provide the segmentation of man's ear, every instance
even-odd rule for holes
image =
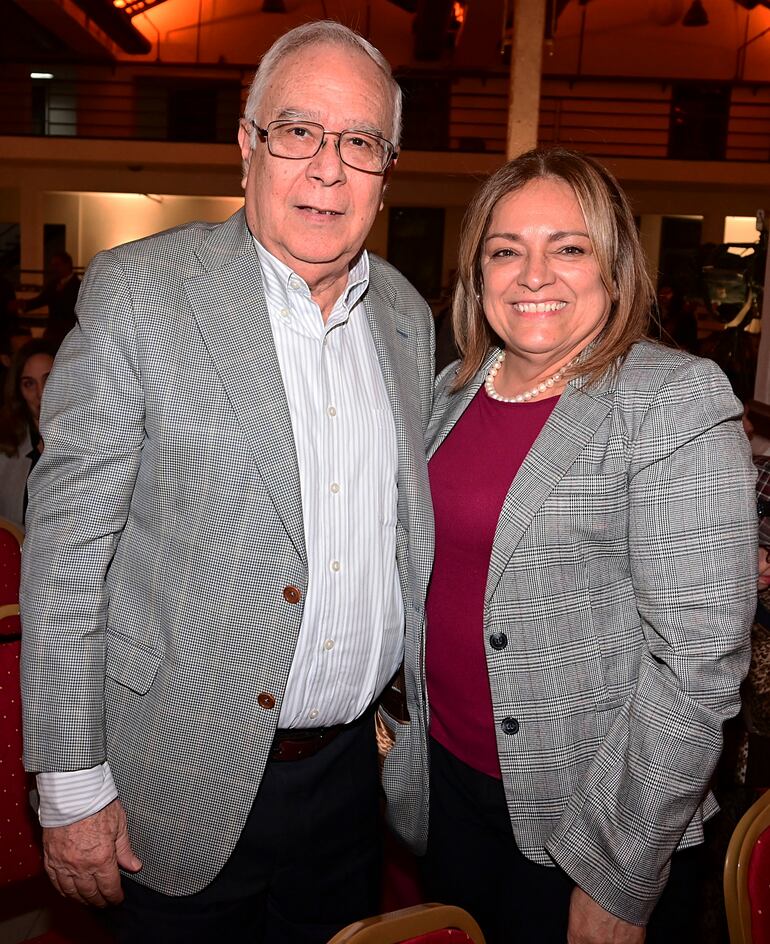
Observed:
[[[390,181],[391,174],[397,162],[397,157],[390,162],[383,175],[383,183],[381,195],[381,200],[379,208],[379,211],[382,211],[384,207],[384,196]]]
[[[241,184],[242,188],[245,189],[247,181],[252,151],[251,134],[244,120],[242,121],[239,128],[238,135],[238,141],[241,153],[243,173]]]

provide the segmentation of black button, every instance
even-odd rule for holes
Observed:
[[[490,634],[489,641],[491,647],[496,650],[501,650],[507,647],[508,643],[508,639],[506,634],[502,632],[498,632],[491,635]]]
[[[519,730],[519,723],[517,719],[508,717],[501,722],[501,727],[504,733],[508,735],[515,735]]]

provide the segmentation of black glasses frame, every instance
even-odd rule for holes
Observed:
[[[250,119],[250,123],[256,131],[258,135],[267,145],[270,154],[280,159],[295,160],[309,160],[316,156],[323,146],[325,139],[328,135],[337,136],[336,150],[341,162],[347,166],[360,172],[383,177],[389,166],[399,157],[399,152],[389,140],[379,135],[354,129],[344,129],[339,132],[329,131],[317,122],[298,120],[294,121],[281,119],[270,122],[266,128],[259,127],[254,119]],[[311,125],[320,129],[322,133],[318,146],[313,153],[302,157],[294,157],[282,154],[274,154],[270,144],[270,130],[272,126],[290,124],[294,123]],[[365,169],[349,163],[341,154],[339,145],[342,135],[349,133],[363,134],[380,141],[385,145],[388,152],[387,160],[381,170],[377,171]]]

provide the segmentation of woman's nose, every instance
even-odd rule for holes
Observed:
[[[552,281],[552,275],[549,261],[546,255],[537,253],[525,256],[522,262],[518,277],[518,282],[523,286],[535,291]]]

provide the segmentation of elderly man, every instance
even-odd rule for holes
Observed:
[[[322,942],[353,919],[378,910],[378,775],[372,706],[401,662],[405,625],[421,619],[433,537],[422,442],[432,399],[432,322],[425,302],[395,270],[362,250],[398,155],[400,93],[380,52],[345,27],[327,22],[304,25],[280,38],[264,58],[249,95],[239,139],[244,165],[245,208],[220,225],[194,223],[98,255],[83,282],[76,328],[65,341],[46,392],[42,423],[46,448],[32,483],[23,583],[26,766],[37,776],[49,874],[61,893],[98,906],[125,900],[118,910],[120,940]]]

